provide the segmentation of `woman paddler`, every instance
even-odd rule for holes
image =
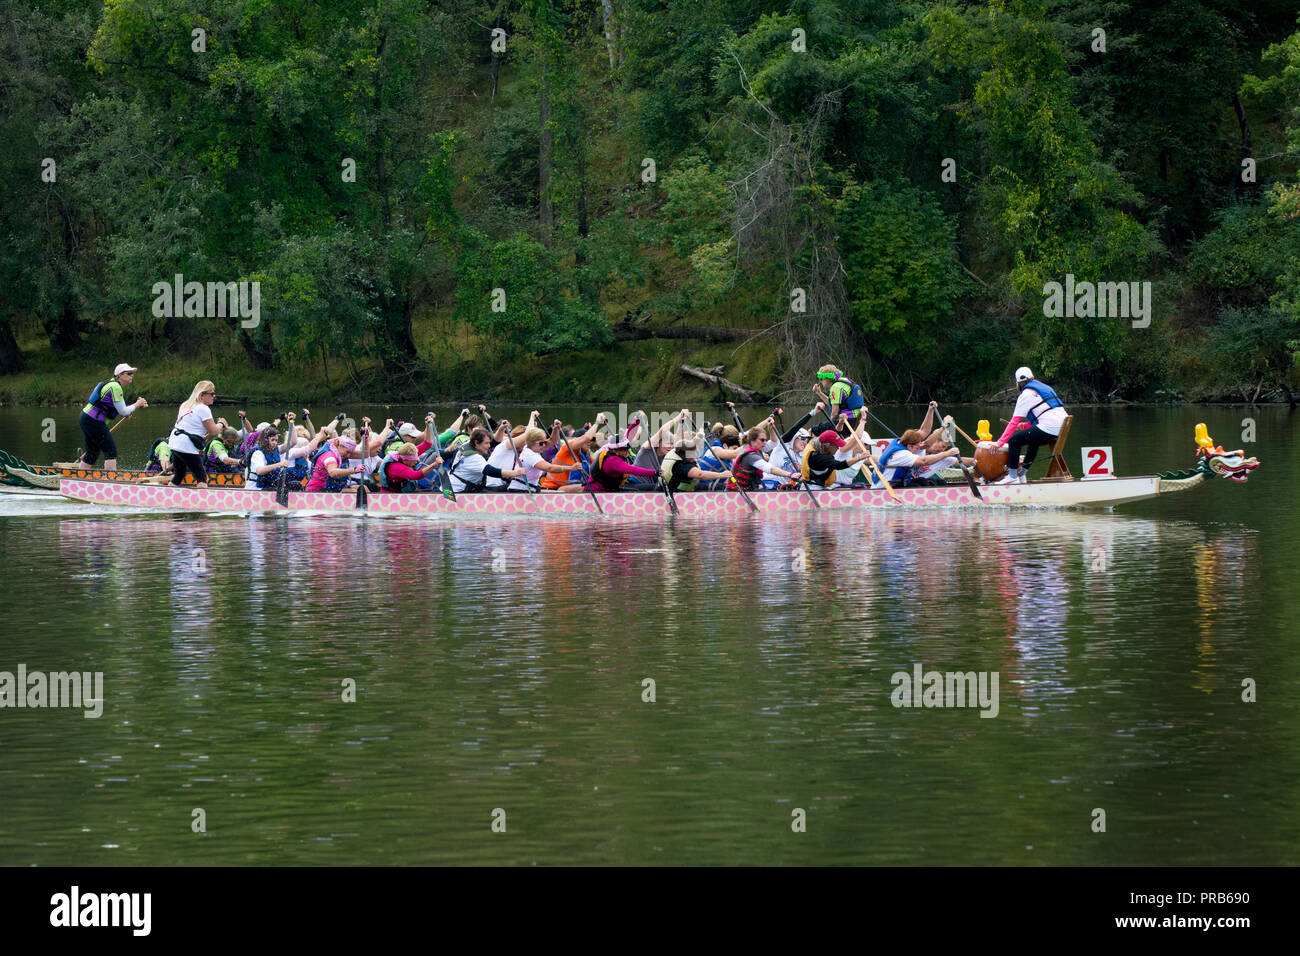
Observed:
[[[468,442],[461,446],[448,470],[453,492],[460,493],[485,490],[485,479],[489,477],[511,479],[524,477],[527,470],[523,468],[511,469],[499,469],[488,463],[487,458],[492,446],[492,436],[484,427],[476,427],[470,434]]]
[[[762,485],[764,476],[771,475],[791,480],[796,475],[792,472],[772,464],[764,457],[763,450],[766,445],[767,426],[772,425],[772,419],[768,418],[745,433],[743,446],[740,453],[731,464],[732,482],[728,482],[728,491],[734,486],[749,491],[757,491]]]
[[[800,474],[804,481],[811,482],[823,487],[832,487],[836,485],[837,472],[842,469],[854,468],[871,456],[869,451],[864,451],[860,456],[845,458],[847,444],[834,430],[826,429],[815,439],[808,442],[802,454]]]
[[[656,472],[651,468],[638,467],[630,462],[630,443],[625,439],[619,439],[603,445],[592,458],[590,470],[591,478],[587,486],[594,491],[607,491],[611,492],[620,490],[629,477],[635,477],[641,479],[654,479]]]
[[[259,490],[273,490],[278,488],[280,470],[293,467],[293,463],[283,455],[283,447],[279,443],[279,433],[276,426],[268,424],[259,432],[256,445],[249,459],[249,477]],[[297,479],[291,478],[286,480],[286,490],[297,491],[302,490],[302,483]]]
[[[730,464],[743,450],[738,429],[734,426],[715,423],[706,437],[707,447],[698,455],[701,468],[712,471],[726,471]],[[702,486],[702,490],[722,490],[725,486],[720,482],[708,482]]]
[[[94,466],[101,452],[105,455],[104,469],[112,471],[117,469],[117,449],[106,422],[120,416],[130,416],[136,409],[147,407],[147,401],[139,396],[134,403],[128,406],[124,400],[124,387],[131,384],[137,368],[122,363],[117,365],[111,379],[97,383],[79,417],[85,443],[85,451],[76,464],[78,468],[90,468]]]
[[[216,390],[213,382],[205,380],[197,383],[188,399],[179,406],[177,419],[168,443],[172,453],[174,473],[170,484],[181,486],[188,471],[195,475],[195,488],[206,488],[206,471],[203,460],[202,450],[208,438],[219,433],[220,427],[213,418],[211,406],[215,400]]]
[[[416,467],[420,459],[420,455],[416,445],[410,442],[406,442],[394,451],[388,453],[375,471],[374,477],[381,491],[398,493],[418,487],[420,482],[441,465],[442,459],[437,457],[422,469]]]
[[[354,428],[349,428],[327,442],[315,461],[310,479],[304,489],[309,492],[334,491],[342,491],[350,478],[365,471],[364,461],[359,461],[355,467],[346,466],[347,461],[360,457],[359,436]]]
[[[699,467],[699,463],[692,457],[702,440],[693,436],[685,439],[673,447],[662,459],[661,474],[672,493],[694,490],[697,481],[706,480],[725,480],[731,475],[723,471],[712,471]]]
[[[590,457],[587,452],[599,432],[599,428],[604,420],[604,414],[600,413],[587,431],[580,435],[576,434],[562,442],[553,463],[565,467],[560,474],[548,473],[540,476],[539,489],[543,491],[581,493],[585,490],[584,485],[590,464]],[[578,460],[574,460],[574,455],[578,455]]]

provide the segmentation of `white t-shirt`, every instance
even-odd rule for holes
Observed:
[[[467,481],[479,486],[483,481],[483,471],[488,462],[482,455],[475,453],[469,454],[459,454],[453,462],[449,474],[453,491],[457,493],[465,493],[468,489]],[[473,490],[481,490],[476,486]]]
[[[901,448],[890,457],[887,467],[881,465],[880,469],[886,480],[892,484],[899,479],[898,469],[906,468],[914,465],[919,456],[905,448]],[[873,487],[883,487],[877,478],[873,483]]]
[[[1047,434],[1057,436],[1067,416],[1067,410],[1063,407],[1049,409],[1041,408],[1036,424],[1039,429]],[[1013,418],[1020,418],[1028,422],[1030,410],[1045,403],[1043,399],[1034,389],[1026,387],[1021,390],[1014,409]]]
[[[512,479],[509,482],[510,487],[522,491],[526,491],[524,480],[535,486],[539,483],[542,472],[537,463],[545,460],[538,453],[526,447],[518,452],[519,463],[528,470],[525,477]],[[515,454],[512,448],[512,443],[509,439],[498,444],[489,455],[486,463],[503,471],[516,469]],[[485,481],[488,488],[500,489],[506,487],[507,482],[489,476]]]
[[[213,416],[210,408],[207,404],[199,402],[188,412],[177,420],[173,430],[178,429],[196,436],[200,436],[206,441],[208,433],[204,423],[213,421]],[[169,436],[168,445],[171,450],[191,454],[201,454],[201,447],[194,447],[194,443],[187,437],[183,435],[178,435],[174,432]]]
[[[249,462],[249,475],[254,480],[261,474],[255,470],[268,464],[265,452],[260,448],[256,448],[250,457]]]
[[[954,456],[949,456],[933,464],[918,468],[915,473],[919,477],[931,477],[937,475],[941,470],[957,465],[957,458]],[[895,460],[899,457],[900,456],[895,456]]]

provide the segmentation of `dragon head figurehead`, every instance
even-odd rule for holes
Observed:
[[[1211,476],[1223,477],[1236,482],[1245,482],[1252,471],[1260,465],[1259,460],[1253,457],[1246,458],[1243,450],[1226,451],[1220,446],[1216,446],[1208,434],[1207,426],[1203,423],[1198,423],[1195,428],[1195,439],[1197,446],[1197,468]]]

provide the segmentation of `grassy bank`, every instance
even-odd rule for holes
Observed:
[[[490,397],[527,403],[694,402],[718,397],[718,389],[680,374],[680,365],[725,366],[728,379],[765,391],[775,391],[779,356],[771,344],[764,340],[743,346],[694,344],[680,340],[648,340],[614,343],[608,347],[507,362],[476,356],[473,342],[451,343],[459,350],[437,364],[424,360],[409,370],[392,370],[372,361],[347,367],[332,359],[327,371],[323,364],[287,363],[284,367],[265,371],[252,369],[241,353],[222,349],[217,341],[196,343],[185,354],[173,349],[125,341],[108,332],[92,335],[73,355],[58,355],[36,335],[26,335],[23,347],[29,370],[0,378],[0,406],[64,406],[84,403],[91,388],[122,360],[140,367],[135,386],[152,402],[170,403],[185,400],[197,380],[214,380],[224,401],[258,404],[341,402],[385,402],[437,400],[456,403]],[[426,330],[416,329],[420,346],[434,338]]]

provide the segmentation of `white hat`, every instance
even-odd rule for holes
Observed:
[[[415,437],[422,434],[421,430],[411,423],[403,423],[398,430],[399,435],[406,437]]]
[[[257,425],[255,430],[260,432],[265,430],[271,427],[269,422],[263,421]]]
[[[1022,366],[1016,370],[1015,375],[1017,383],[1026,382],[1034,379],[1034,375],[1030,368],[1026,366]]]
[[[812,439],[812,434],[807,428],[800,428],[794,436],[794,440],[801,439]]]
[[[115,379],[119,375],[128,372],[135,373],[138,369],[129,365],[128,363],[119,363],[114,370],[114,375]]]

